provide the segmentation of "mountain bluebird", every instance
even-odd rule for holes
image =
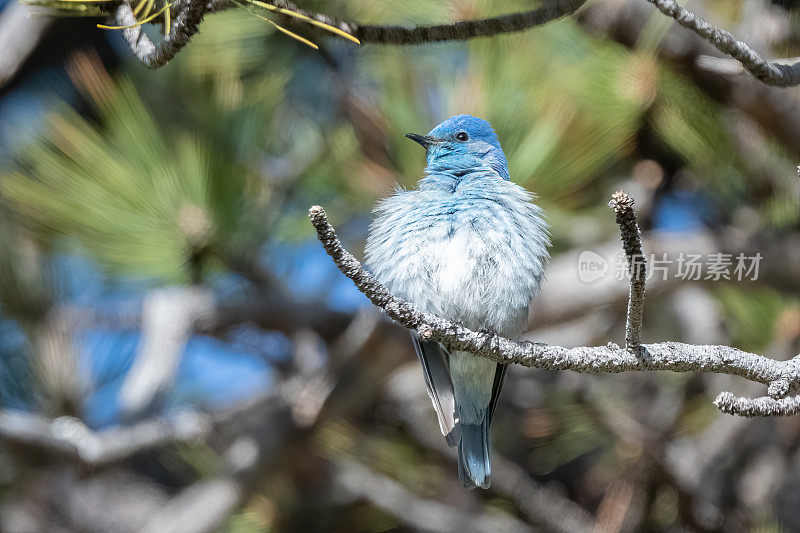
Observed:
[[[472,329],[490,331],[512,338],[521,334],[526,326],[530,302],[538,291],[548,256],[549,234],[542,210],[532,202],[533,195],[510,180],[507,161],[494,130],[487,121],[462,113],[443,122],[426,135],[412,134],[405,135],[426,148],[427,166],[416,190],[397,190],[377,205],[366,246],[366,262],[370,270],[393,294],[414,304],[419,310],[457,321]],[[490,487],[489,427],[506,372],[506,366],[460,351],[449,352],[436,342],[424,341],[412,333],[413,343],[422,365],[428,392],[436,411],[442,433],[450,446],[458,445],[459,476],[465,487]]]

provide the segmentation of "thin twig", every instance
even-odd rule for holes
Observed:
[[[800,84],[800,62],[788,65],[767,61],[745,43],[739,41],[730,33],[716,27],[677,4],[676,0],[646,0],[658,8],[662,13],[673,18],[681,25],[695,32],[722,52],[729,55],[740,62],[747,71],[759,80],[768,85],[784,87],[794,86]]]
[[[626,321],[626,347],[630,349],[638,348],[641,343],[640,335],[642,323],[645,292],[646,260],[642,252],[640,231],[633,207],[634,199],[622,191],[616,191],[608,205],[614,210],[616,222],[620,228],[622,242],[628,265],[630,280],[629,298]]]
[[[488,332],[476,332],[448,319],[418,311],[412,304],[391,295],[387,289],[362,268],[361,264],[343,248],[322,207],[314,205],[308,212],[321,242],[340,270],[356,284],[357,288],[369,298],[372,303],[385,311],[388,316],[408,329],[414,330],[424,339],[439,342],[449,349],[470,352],[477,356],[508,364],[515,363],[523,366],[590,373],[617,373],[629,371],[660,370],[683,372],[690,371],[736,375],[768,386],[768,393],[778,398],[800,386],[800,372],[793,361],[778,361],[727,346],[695,345],[673,342],[642,345],[634,352],[610,343],[605,346],[568,348],[528,342],[519,342]],[[772,415],[771,410],[761,411],[755,406],[752,414]],[[740,414],[735,407],[726,412]]]
[[[718,409],[726,413],[739,415],[745,417],[768,416],[784,416],[797,415],[800,411],[800,396],[796,396],[785,398],[774,398],[770,397],[750,398],[738,397],[729,392],[723,392],[719,394],[714,403]]]
[[[584,4],[587,0],[557,0],[539,9],[482,19],[430,26],[416,26],[412,27],[392,26],[354,25],[354,34],[364,43],[374,43],[396,45],[404,45],[468,39],[522,31],[557,19],[573,13]]]

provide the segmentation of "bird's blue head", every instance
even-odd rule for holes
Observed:
[[[466,114],[461,114],[452,117],[439,124],[426,135],[408,134],[406,136],[425,147],[427,155],[427,173],[443,173],[454,174],[459,177],[470,171],[491,168],[505,180],[509,180],[508,164],[496,134],[490,124],[485,120]]]

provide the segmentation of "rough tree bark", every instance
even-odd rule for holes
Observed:
[[[314,205],[309,211],[309,216],[326,251],[340,269],[372,303],[401,325],[416,332],[424,339],[439,342],[451,350],[467,351],[500,363],[558,370],[568,370],[587,373],[613,373],[649,370],[665,370],[679,372],[704,372],[736,375],[768,386],[766,398],[739,398],[728,392],[719,394],[714,403],[721,411],[742,416],[794,415],[800,412],[800,399],[786,395],[800,386],[800,354],[787,362],[775,360],[727,346],[711,345],[696,345],[674,342],[639,344],[644,296],[644,266],[637,254],[641,254],[641,243],[632,200],[626,193],[617,192],[609,205],[615,210],[620,227],[626,256],[632,273],[626,330],[627,347],[621,347],[611,342],[604,346],[571,348],[528,342],[520,342],[487,332],[476,332],[443,317],[420,312],[412,304],[394,296],[370,274],[342,246],[322,207]]]

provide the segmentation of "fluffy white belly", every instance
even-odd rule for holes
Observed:
[[[480,239],[471,232],[465,231],[459,231],[449,240],[432,246],[430,250],[432,263],[439,265],[438,274],[434,278],[440,293],[457,301],[462,300],[465,305],[473,294],[466,293],[469,288],[473,290],[485,284],[488,280],[482,279],[479,264],[486,260],[487,251],[486,247]]]
[[[511,261],[506,256],[510,251],[505,244],[503,237],[495,232],[485,232],[480,235],[468,228],[460,228],[446,238],[430,238],[419,256],[419,270],[421,274],[420,279],[428,279],[428,287],[420,286],[420,290],[425,291],[432,306],[430,311],[461,322],[468,327],[474,329],[490,328],[504,334],[516,334],[519,328],[520,314],[527,316],[527,305],[522,309],[512,301],[512,293],[516,287]]]

